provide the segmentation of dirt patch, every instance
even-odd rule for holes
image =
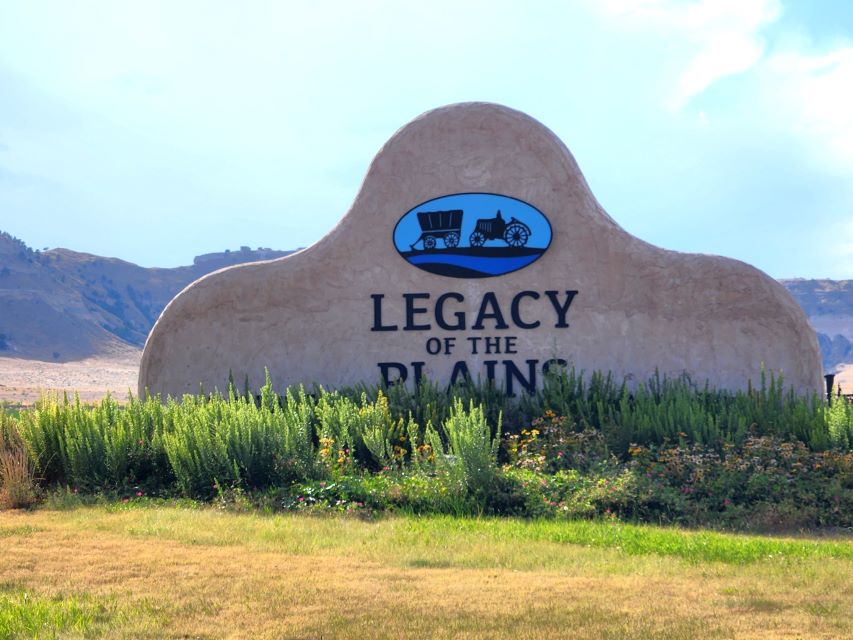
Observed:
[[[128,349],[71,362],[50,362],[0,357],[0,401],[24,405],[33,404],[44,392],[53,391],[79,393],[81,400],[88,402],[99,400],[109,393],[120,399],[125,398],[129,390],[136,394],[141,349]]]

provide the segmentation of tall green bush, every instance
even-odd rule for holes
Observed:
[[[832,445],[840,449],[853,450],[853,403],[842,397],[839,397],[833,393],[830,401],[826,409],[826,418],[828,433],[828,438]]]
[[[131,398],[126,406],[121,406],[110,395],[94,406],[83,405],[77,396],[70,402],[66,394],[61,400],[56,396],[47,396],[41,399],[34,409],[21,413],[21,435],[33,456],[38,475],[48,482],[71,485],[85,489],[121,488],[142,483],[158,485],[170,483],[170,475],[160,439],[167,416],[158,398],[149,398],[143,401]]]
[[[497,478],[497,454],[500,441],[501,419],[498,415],[494,434],[486,419],[482,406],[475,406],[471,400],[467,412],[460,398],[456,399],[451,409],[450,416],[442,425],[447,444],[447,454],[435,432],[430,434],[431,446],[435,450],[438,462],[443,466],[471,493],[488,493],[494,490]]]
[[[313,473],[315,465],[313,438],[314,434],[313,421],[314,402],[301,387],[298,391],[288,389],[283,399],[274,392],[268,377],[258,402],[249,394],[238,395],[231,385],[227,398],[216,392],[209,397],[185,396],[181,402],[169,401],[167,411],[172,417],[171,430],[162,435],[165,451],[181,492],[185,495],[207,497],[223,487],[258,488],[305,478]]]

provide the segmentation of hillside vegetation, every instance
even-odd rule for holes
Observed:
[[[225,266],[285,256],[290,251],[251,250],[246,247],[239,251],[199,256],[192,266],[172,268],[146,268],[115,258],[106,258],[64,249],[33,251],[24,242],[0,231],[0,356],[56,361],[78,360],[89,356],[142,347],[152,326],[167,303],[185,286],[204,275]]]

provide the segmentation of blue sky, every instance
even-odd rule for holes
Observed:
[[[584,0],[572,2],[353,2],[53,2],[0,0],[0,227],[37,248],[62,246],[155,266],[187,265],[194,255],[246,245],[285,249],[312,244],[347,211],[373,155],[397,128],[428,109],[455,101],[488,100],[523,110],[549,126],[571,149],[600,203],[623,227],[641,238],[670,249],[726,255],[750,262],[776,277],[853,278],[853,2],[842,0]]]

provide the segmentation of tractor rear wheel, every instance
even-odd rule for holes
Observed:
[[[504,239],[509,246],[517,248],[525,246],[529,238],[529,232],[521,224],[511,224],[506,229],[504,235]]]

